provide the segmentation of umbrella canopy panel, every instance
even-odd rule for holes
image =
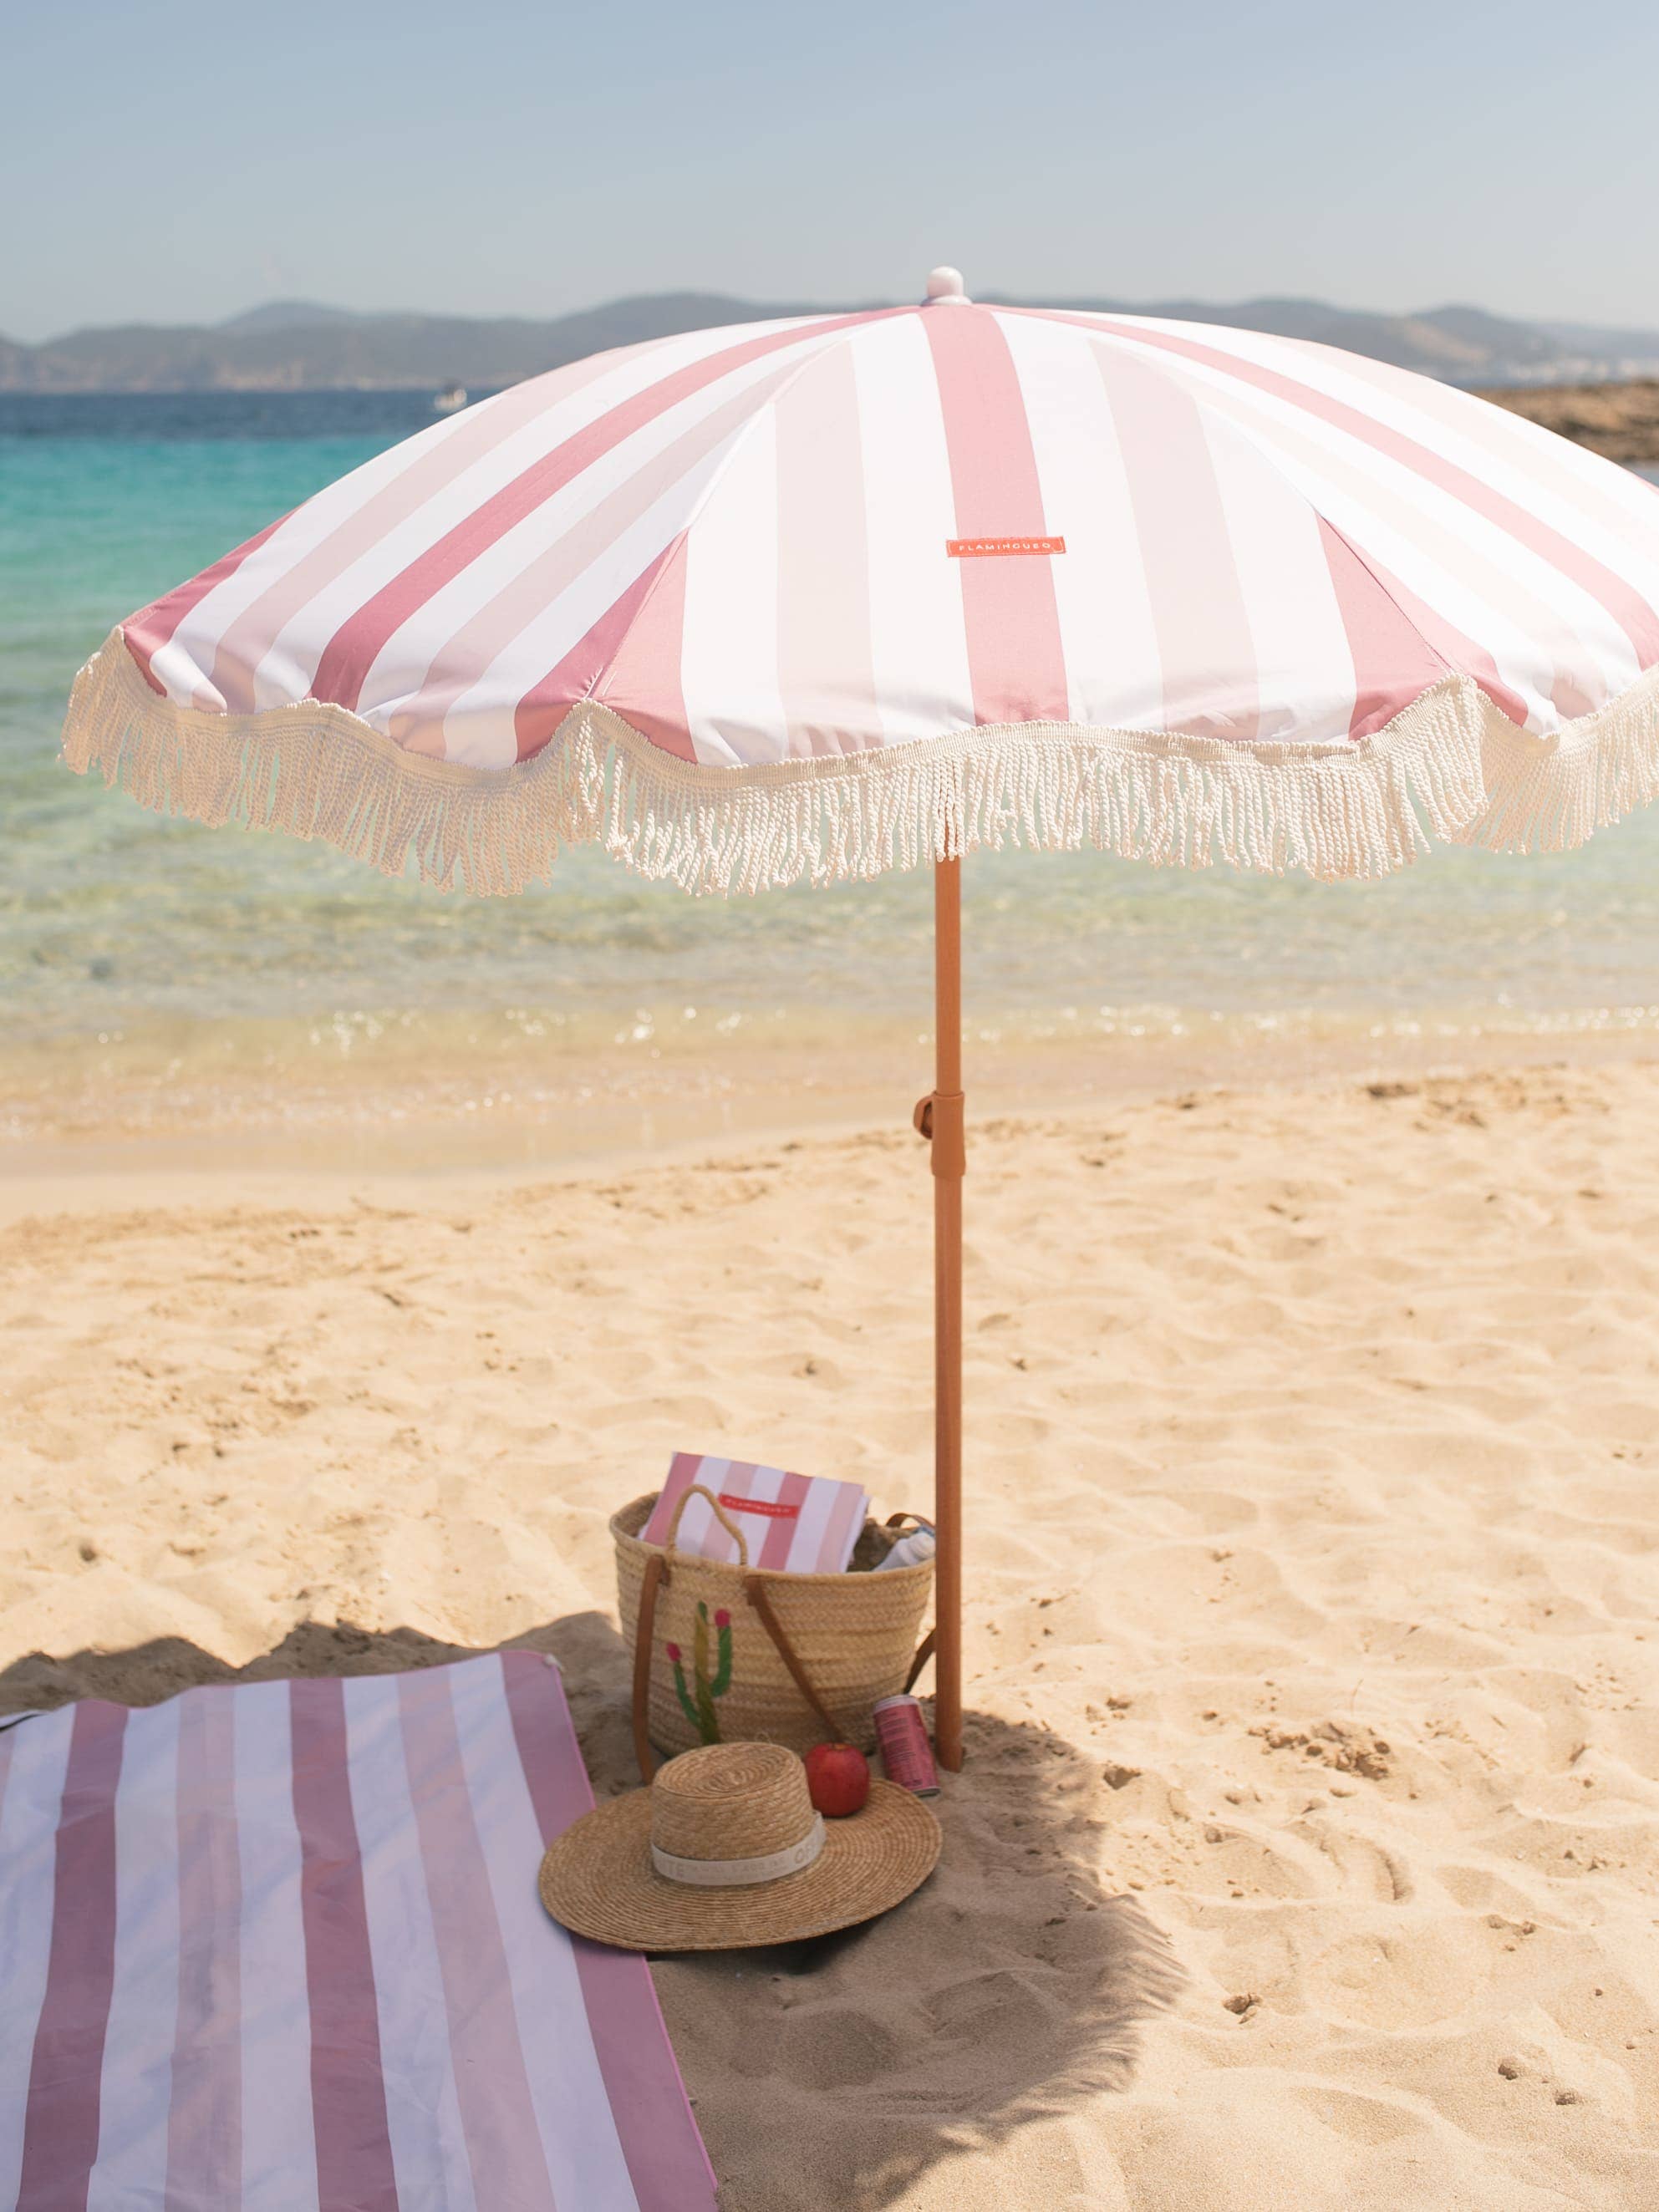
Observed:
[[[1659,655],[1659,493],[1517,416],[1427,380],[1305,343],[1158,319],[971,305],[945,273],[927,306],[708,330],[621,349],[518,385],[379,456],[126,623],[82,676],[65,732],[65,754],[160,808],[321,836],[387,869],[501,892],[547,873],[562,844],[597,839],[637,868],[702,892],[864,876],[1003,842],[1354,876],[1396,867],[1430,835],[1508,848],[1574,842],[1659,788],[1651,670]]]

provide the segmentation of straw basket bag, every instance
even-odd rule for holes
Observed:
[[[932,1650],[933,1637],[916,1642],[933,1581],[933,1563],[875,1571],[809,1574],[750,1569],[744,1535],[705,1487],[692,1485],[679,1500],[661,1548],[640,1540],[656,1493],[635,1499],[612,1517],[623,1633],[634,1648],[634,1735],[642,1776],[651,1779],[653,1747],[669,1757],[707,1741],[771,1741],[803,1753],[818,1741],[840,1738],[872,1748],[873,1702],[908,1688]],[[734,1565],[677,1551],[675,1540],[685,1499],[703,1497],[737,1544],[740,1562]],[[912,1517],[896,1515],[890,1529]]]

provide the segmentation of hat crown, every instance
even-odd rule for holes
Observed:
[[[660,1767],[651,1789],[651,1843],[658,1850],[680,1858],[724,1861],[764,1857],[798,1845],[812,1830],[814,1813],[803,1762],[784,1746],[744,1742],[707,1746],[683,1753]]]

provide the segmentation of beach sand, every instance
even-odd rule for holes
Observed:
[[[969,1765],[943,1795],[944,1866],[909,1905],[861,1933],[795,1952],[662,1962],[657,1984],[730,2211],[1518,2212],[1659,2205],[1659,1074],[1641,1065],[1144,1098],[974,1128],[968,1194]],[[516,1638],[560,1657],[599,1794],[631,1779],[607,1513],[659,1477],[673,1448],[706,1449],[863,1478],[884,1510],[929,1501],[931,1185],[915,1140],[888,1130],[763,1142],[582,1176],[76,1170],[72,1158],[0,1194],[0,1701],[11,1709],[88,1691],[143,1701],[249,1663],[259,1673],[404,1665]]]

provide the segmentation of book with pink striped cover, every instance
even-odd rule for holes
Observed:
[[[718,1496],[726,1512],[744,1530],[750,1565],[771,1571],[818,1573],[846,1571],[868,1511],[868,1493],[858,1484],[821,1476],[811,1477],[742,1461],[678,1452],[641,1534],[647,1543],[663,1544],[675,1506],[690,1486],[698,1485]],[[714,1560],[736,1564],[738,1549],[703,1498],[691,1498],[680,1517],[676,1547]]]

